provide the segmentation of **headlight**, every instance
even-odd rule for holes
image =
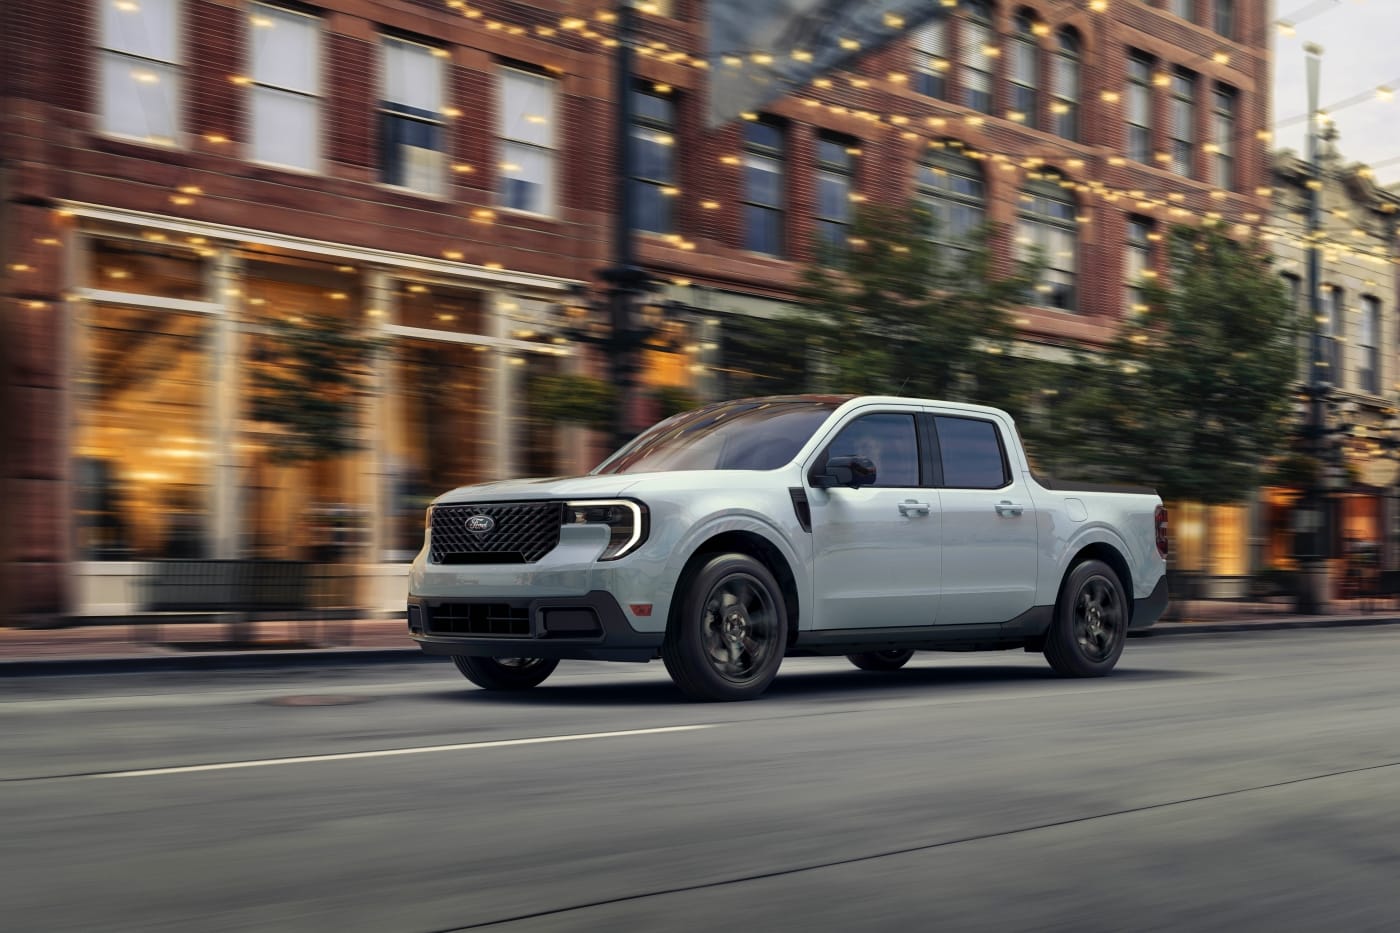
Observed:
[[[564,520],[566,524],[596,524],[607,525],[611,531],[609,543],[601,555],[599,560],[613,560],[624,556],[634,550],[645,540],[648,529],[648,511],[642,504],[629,500],[584,500],[566,502]]]

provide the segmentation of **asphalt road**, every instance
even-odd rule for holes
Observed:
[[[568,664],[530,694],[497,696],[474,689],[447,663],[195,673],[16,678],[0,684],[0,928],[18,930],[712,930],[1394,930],[1400,923],[1400,627],[1133,640],[1116,675],[1100,681],[1060,681],[1034,654],[920,655],[900,674],[863,674],[839,659],[789,660],[768,696],[756,703],[704,705],[682,702],[659,665]]]

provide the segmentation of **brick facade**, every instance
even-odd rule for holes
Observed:
[[[595,8],[566,1],[327,0],[316,7],[321,33],[321,159],[317,172],[295,172],[250,162],[249,5],[238,0],[176,0],[181,17],[177,140],[164,147],[101,133],[100,4],[23,0],[10,6],[0,51],[9,66],[0,76],[0,171],[5,383],[8,437],[4,495],[11,526],[3,587],[12,613],[51,611],[62,603],[64,561],[71,559],[64,503],[68,470],[70,288],[74,273],[65,247],[77,224],[61,207],[76,203],[459,263],[464,275],[492,269],[589,282],[609,260],[614,184],[611,25]],[[996,159],[985,162],[989,220],[1014,225],[1022,184],[1036,159],[1082,186],[1078,314],[1028,307],[1019,318],[1030,340],[1066,344],[1104,341],[1122,313],[1124,217],[1135,212],[1173,223],[1172,209],[1236,222],[1267,213],[1267,142],[1269,62],[1266,0],[1237,0],[1237,42],[1168,14],[1155,2],[1111,2],[1103,13],[1059,0],[995,4],[996,43],[1005,50],[1015,14],[1024,8],[1041,24],[1037,126],[1051,124],[1049,84],[1057,30],[1073,29],[1081,42],[1080,143],[1006,120],[1009,54],[995,57],[994,115],[981,119],[956,104],[923,96],[910,87],[912,56],[905,41],[876,50],[829,83],[777,101],[768,110],[786,123],[784,259],[744,251],[740,126],[705,127],[708,97],[702,0],[672,0],[670,18],[638,14],[644,42],[635,66],[640,80],[670,87],[677,103],[675,238],[640,236],[637,257],[655,275],[740,294],[791,299],[814,232],[816,140],[823,130],[857,139],[856,189],[872,202],[899,202],[912,196],[916,162],[928,141],[953,138]],[[1238,90],[1235,190],[1214,196],[1208,171],[1186,180],[1158,166],[1124,162],[1123,88],[1130,47],[1198,74],[1195,139],[1210,140],[1210,87],[1220,81]],[[378,183],[378,38],[385,33],[419,39],[444,51],[448,108],[446,197],[422,196]],[[557,209],[551,218],[505,211],[496,206],[498,69],[508,63],[558,79]],[[1167,88],[1155,87],[1154,150],[1165,148]],[[955,50],[947,98],[961,99]],[[963,11],[954,9],[948,31],[955,46]],[[1198,21],[1207,22],[1212,0],[1199,0]],[[1125,194],[1112,202],[1090,184]],[[997,238],[1008,265],[1011,236]]]

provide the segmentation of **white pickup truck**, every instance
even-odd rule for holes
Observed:
[[[1129,628],[1149,627],[1166,608],[1166,511],[1152,490],[1099,487],[1063,488],[1033,476],[1011,416],[994,408],[911,398],[808,395],[728,401],[678,415],[651,427],[584,477],[505,481],[458,488],[436,499],[427,513],[425,542],[410,571],[409,632],[427,653],[450,655],[466,678],[489,690],[527,689],[544,681],[562,659],[663,660],[674,682],[690,697],[705,700],[751,700],[769,687],[785,655],[846,655],[861,670],[896,671],[918,650],[1041,650],[1055,671],[1072,676],[1106,675],[1118,661]]]

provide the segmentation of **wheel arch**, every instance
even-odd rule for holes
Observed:
[[[1130,624],[1135,601],[1132,575],[1129,563],[1119,549],[1112,544],[1104,541],[1096,541],[1085,545],[1077,550],[1066,564],[1057,591],[1056,606],[1058,606],[1066,583],[1076,567],[1089,560],[1098,560],[1108,565],[1115,573],[1123,590]]]
[[[674,625],[681,610],[680,595],[689,584],[689,580],[710,558],[719,554],[740,553],[756,559],[770,571],[778,582],[787,618],[787,643],[790,648],[797,638],[800,603],[796,578],[790,562],[781,549],[769,539],[754,531],[735,529],[716,533],[703,540],[687,559],[678,577],[668,614],[667,627]]]

